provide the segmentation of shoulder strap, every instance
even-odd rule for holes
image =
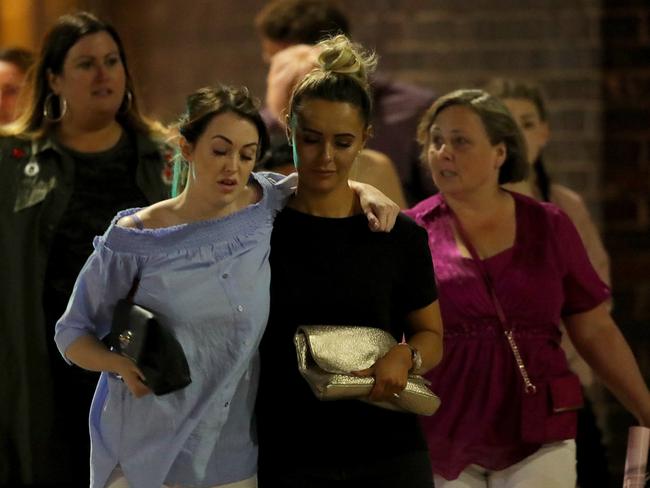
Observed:
[[[113,323],[110,332],[101,340],[110,350],[114,350],[119,349],[119,335],[122,331],[123,327],[118,327],[116,330],[116,322],[115,315],[116,311],[114,311],[113,319]],[[133,304],[133,299],[138,288],[140,279],[138,275],[136,275],[133,280],[132,285],[128,293],[125,298],[126,301]],[[116,307],[118,306],[116,303]]]
[[[135,276],[133,281],[132,286],[127,295],[126,298],[127,301],[132,303],[138,288],[140,280],[138,276]]]
[[[478,254],[457,217],[450,207],[449,210],[457,230],[461,239],[467,248],[484,281],[489,293],[501,325],[506,333],[512,331],[512,327],[508,324],[505,314],[496,294],[491,278],[484,262],[479,258]]]
[[[519,370],[525,385],[525,392],[533,395],[536,391],[536,386],[531,382],[514,338],[513,329],[509,324],[505,314],[498,298],[490,276],[484,262],[480,259],[476,250],[467,235],[457,216],[449,206],[447,206],[449,212],[460,237],[467,248],[484,281],[496,311],[499,320],[514,356]]]

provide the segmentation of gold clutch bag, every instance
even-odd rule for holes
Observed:
[[[398,343],[387,331],[368,327],[313,325],[311,326],[299,326],[294,336],[299,370],[319,400],[359,399],[383,408],[414,413],[420,415],[432,415],[440,405],[440,400],[428,387],[429,382],[421,376],[413,374],[409,376],[406,388],[392,401],[372,402],[367,398],[374,385],[375,377],[358,377],[350,374],[351,371],[359,371],[370,367]]]

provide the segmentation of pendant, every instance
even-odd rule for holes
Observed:
[[[40,171],[40,167],[37,161],[29,161],[25,167],[24,170],[24,174],[29,177],[35,177]]]

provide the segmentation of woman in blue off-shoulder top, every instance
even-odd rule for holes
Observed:
[[[294,178],[280,180],[280,175],[251,173],[255,164],[268,147],[267,132],[247,89],[221,87],[201,89],[188,97],[187,112],[179,123],[183,190],[178,196],[142,209],[120,211],[104,235],[94,240],[95,250],[79,276],[66,312],[57,324],[55,340],[65,359],[86,369],[102,372],[90,412],[91,460],[91,488],[117,487],[158,488],[162,486],[224,487],[256,487],[257,451],[252,422],[259,368],[258,345],[267,320],[269,305],[269,242],[274,218],[293,190]],[[108,350],[99,340],[109,333],[114,304],[127,295],[135,277],[141,278],[133,301],[155,312],[162,324],[172,330],[185,351],[193,382],[183,390],[154,397],[143,381],[143,374],[131,360]],[[356,188],[371,200],[367,209],[383,207],[374,191],[358,184]],[[396,208],[383,216],[384,223],[397,213]]]

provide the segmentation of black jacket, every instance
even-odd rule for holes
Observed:
[[[50,481],[47,467],[52,461],[49,449],[51,445],[53,399],[52,380],[50,376],[47,342],[54,339],[46,336],[42,300],[43,286],[52,237],[67,207],[74,185],[74,162],[48,138],[34,141],[11,137],[0,138],[0,484],[35,483]],[[136,183],[147,199],[152,203],[169,197],[170,153],[167,147],[142,134],[134,137],[138,159]]]

